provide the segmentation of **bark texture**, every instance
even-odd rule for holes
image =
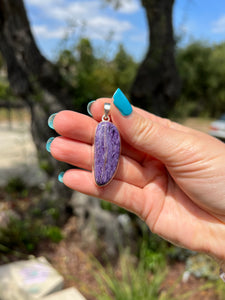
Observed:
[[[167,117],[174,106],[176,100],[180,92],[180,82],[174,58],[175,46],[172,21],[172,15],[174,0],[142,0],[142,4],[145,9],[150,30],[149,35],[149,49],[144,60],[141,64],[131,90],[131,98],[133,103],[146,109],[158,115],[165,117]]]
[[[64,82],[56,66],[51,63],[43,57],[38,48],[31,32],[29,23],[24,5],[22,0],[0,0],[0,50],[7,66],[8,78],[13,92],[22,99],[29,106],[32,117],[32,126],[31,130],[33,138],[37,148],[39,160],[41,167],[45,169],[49,176],[55,178],[50,198],[55,200],[55,205],[59,210],[63,211],[70,193],[64,186],[57,183],[57,175],[60,170],[59,163],[54,160],[46,151],[45,146],[47,139],[55,134],[47,125],[47,120],[50,114],[54,113],[63,109],[71,109],[72,90],[68,84]]]

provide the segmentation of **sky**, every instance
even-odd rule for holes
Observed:
[[[57,58],[59,51],[65,47],[70,47],[72,42],[74,43],[81,37],[88,37],[92,42],[96,50],[99,55],[104,55],[109,58],[113,56],[118,48],[118,44],[122,43],[127,51],[139,62],[144,56],[148,45],[148,27],[145,12],[141,5],[141,0],[122,0],[122,6],[116,10],[109,4],[104,4],[104,0],[24,0],[32,31],[39,47],[42,53],[49,59],[53,61]],[[225,0],[176,0],[174,5],[173,16],[174,32],[181,37],[180,45],[184,46],[193,41],[200,40],[211,44],[225,42]]]

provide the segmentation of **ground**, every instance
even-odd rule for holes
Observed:
[[[96,300],[96,297],[92,294],[97,292],[99,287],[95,275],[96,269],[92,262],[91,257],[94,253],[98,258],[100,254],[93,244],[92,247],[85,245],[76,229],[76,217],[72,217],[65,226],[64,229],[65,239],[61,241],[58,245],[52,244],[43,244],[39,251],[39,255],[44,255],[63,276],[65,279],[65,283],[66,287],[75,286],[89,300]],[[219,300],[224,298],[219,298],[215,290],[215,282],[209,282],[205,279],[198,279],[193,276],[192,275],[186,283],[182,282],[182,276],[185,270],[185,263],[176,262],[174,263],[168,264],[168,270],[167,275],[161,287],[161,291],[168,295],[173,299],[204,300]]]
[[[75,216],[71,216],[62,229],[64,237],[64,239],[57,244],[50,242],[42,242],[39,246],[36,256],[45,256],[50,262],[63,276],[65,280],[65,287],[69,287],[73,286],[77,287],[88,300],[96,300],[95,294],[99,289],[95,274],[96,268],[92,261],[93,254],[97,258],[101,256],[101,250],[94,245],[87,245],[82,239],[77,229]],[[35,183],[40,189],[45,182],[45,176],[37,167],[36,151],[29,132],[29,116],[26,111],[21,113],[20,117],[14,113],[13,122],[9,122],[5,114],[0,115],[0,131],[1,129],[0,142],[1,146],[0,151],[0,163],[1,167],[0,174],[0,186],[4,186],[12,176],[20,176],[31,186]],[[191,276],[187,283],[182,282],[182,276],[185,269],[185,264],[180,262],[168,264],[168,270],[167,275],[161,287],[161,293],[169,293],[172,299],[207,300],[220,300],[215,289],[216,285],[204,279],[198,279]],[[207,132],[209,127],[209,120],[191,119],[187,119],[184,123],[188,126]],[[3,187],[0,194],[0,212],[4,205],[6,196]],[[10,255],[6,258],[1,257],[0,264],[18,259],[15,255]],[[21,200],[25,206],[29,198]]]

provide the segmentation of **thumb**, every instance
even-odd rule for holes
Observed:
[[[119,88],[117,90],[113,96],[113,104],[111,110],[111,116],[115,125],[118,127],[121,135],[131,146],[158,159],[166,164],[172,164],[176,162],[182,161],[187,158],[185,154],[188,154],[187,149],[193,150],[193,143],[197,144],[195,136],[190,134],[187,132],[182,132],[164,125],[145,117],[134,110],[128,100]]]

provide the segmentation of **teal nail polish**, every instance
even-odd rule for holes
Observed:
[[[66,172],[62,172],[60,173],[59,173],[58,177],[58,181],[62,183],[63,183],[63,177],[65,173]]]
[[[58,113],[55,113],[51,115],[50,116],[48,120],[48,126],[52,129],[54,129],[53,123],[54,119],[57,114]]]
[[[46,144],[46,150],[49,152],[51,152],[50,148],[51,146],[52,141],[53,143],[54,137],[50,137],[52,138],[49,138]]]
[[[115,106],[119,109],[120,113],[124,116],[129,116],[132,112],[132,107],[130,103],[126,97],[120,89],[118,88],[114,94],[113,97],[114,101],[113,102]]]
[[[96,101],[94,100],[92,101],[90,101],[87,106],[87,111],[90,116],[92,116],[91,109],[92,104]]]

